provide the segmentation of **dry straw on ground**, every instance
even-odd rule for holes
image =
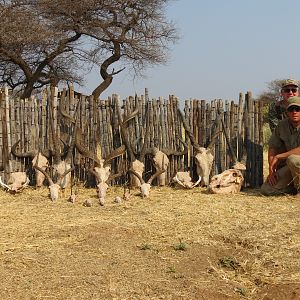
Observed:
[[[127,202],[115,203],[114,198],[123,194],[123,188],[117,187],[109,189],[106,206],[100,206],[97,202],[95,189],[79,188],[76,203],[67,202],[68,196],[54,203],[48,199],[48,191],[45,187],[40,190],[27,189],[22,194],[11,195],[0,190],[0,223],[1,229],[0,242],[1,258],[0,281],[0,299],[225,299],[300,299],[300,233],[299,229],[300,199],[292,196],[276,197],[262,197],[257,190],[247,190],[238,195],[223,196],[207,194],[205,189],[182,190],[169,187],[161,188],[153,188],[150,199],[141,199],[136,190]],[[82,205],[88,198],[91,202],[91,207]]]
[[[1,231],[0,246],[1,251],[0,294],[1,299],[239,299],[243,297],[251,299],[273,299],[263,298],[265,294],[272,295],[284,292],[288,296],[295,292],[299,296],[300,265],[299,258],[300,241],[299,226],[300,201],[291,196],[265,198],[255,191],[247,191],[235,196],[209,195],[204,189],[184,190],[168,188],[153,188],[151,198],[146,200],[134,195],[129,201],[118,204],[114,203],[115,196],[122,195],[123,188],[114,188],[110,190],[106,206],[102,207],[97,203],[94,190],[80,189],[77,202],[73,203],[67,202],[67,197],[53,204],[47,197],[47,188],[38,191],[29,189],[22,194],[13,196],[1,191],[0,196]],[[94,200],[91,207],[83,207],[86,198]],[[293,299],[288,297],[275,299]]]

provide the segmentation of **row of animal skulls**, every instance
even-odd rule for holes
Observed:
[[[187,146],[183,141],[184,147],[184,151],[176,151],[169,149],[147,148],[143,146],[141,152],[137,155],[129,141],[127,123],[137,115],[138,109],[134,110],[130,115],[123,117],[117,104],[117,109],[122,138],[125,144],[113,151],[109,156],[104,159],[100,159],[92,152],[85,147],[82,142],[82,135],[76,120],[72,118],[74,125],[74,130],[72,139],[68,150],[64,160],[57,144],[58,143],[54,143],[54,150],[50,151],[44,151],[34,150],[24,153],[18,153],[17,148],[19,141],[14,144],[11,150],[12,154],[18,157],[31,157],[33,166],[36,170],[36,178],[37,186],[41,186],[46,177],[49,184],[50,197],[53,201],[58,199],[60,189],[66,188],[70,183],[71,172],[74,168],[72,165],[72,153],[75,146],[82,155],[93,160],[95,165],[88,170],[95,176],[97,183],[97,192],[100,203],[104,203],[109,180],[121,174],[111,174],[111,166],[110,164],[113,159],[122,155],[127,151],[130,162],[130,167],[129,171],[132,175],[131,185],[140,186],[142,197],[149,197],[152,182],[155,178],[160,177],[161,183],[164,184],[164,174],[167,168],[169,161],[168,155],[184,155],[187,151]],[[209,145],[205,148],[198,145],[181,111],[179,110],[180,115],[185,129],[196,152],[195,159],[199,178],[197,182],[193,183],[188,172],[179,172],[174,176],[173,181],[185,188],[192,188],[200,183],[203,186],[209,186],[209,176],[212,166],[214,158],[212,148],[216,137],[219,132],[214,135]],[[10,191],[15,192],[23,189],[29,183],[25,172],[16,172],[11,174],[7,185],[0,179],[0,184]],[[143,179],[144,167],[143,162],[145,155],[151,155],[156,171],[146,183]],[[52,156],[54,175],[55,181],[47,171],[49,164],[49,156]],[[53,136],[54,134],[53,124],[51,128]],[[52,139],[58,141],[55,137]],[[66,116],[63,112],[61,113]]]

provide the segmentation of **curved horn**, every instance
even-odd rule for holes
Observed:
[[[151,184],[154,179],[166,171],[165,169],[159,169],[148,179],[147,183],[150,184]]]
[[[34,166],[33,167],[37,170],[41,172],[47,179],[50,185],[53,185],[54,183],[52,179],[48,173],[44,170],[38,166],[39,157],[39,153],[38,152],[36,162]]]
[[[100,166],[100,161],[96,155],[96,154],[86,148],[87,147],[82,146],[81,141],[81,137],[82,135],[79,128],[76,128],[75,139],[75,145],[79,153],[85,157],[89,158],[93,160],[97,166]]]
[[[156,147],[150,147],[152,148],[148,148],[143,151],[145,152],[144,155],[148,155],[155,156],[157,152],[158,151],[160,150]]]
[[[159,167],[154,174],[148,179],[147,183],[151,185],[152,181],[157,177],[166,171],[163,167],[161,170]],[[164,166],[164,158],[163,156],[162,162],[162,166]]]
[[[37,170],[41,172],[47,179],[50,185],[53,185],[54,183],[52,179],[48,173],[44,170],[41,168],[37,166],[37,165],[36,163],[33,167]],[[38,159],[37,160],[38,162]]]
[[[70,122],[75,124],[76,120],[75,122],[75,118],[74,118],[66,112],[67,111],[63,109],[61,104],[60,106],[59,104],[59,111],[63,117],[64,117],[70,121]]]
[[[121,168],[120,167],[120,163],[118,166],[118,172],[114,174],[110,174],[107,181],[110,181],[115,179],[123,175],[124,175],[125,171],[124,173],[125,168],[124,163],[123,161]]]
[[[64,172],[64,173],[60,175],[57,181],[58,184],[60,184],[66,175],[75,169],[74,165],[73,167],[72,167]]]
[[[221,130],[219,131],[214,131],[216,132],[212,134],[211,140],[208,146],[207,145],[207,149],[212,149],[212,148],[214,145],[216,141],[217,135],[223,131]],[[213,124],[212,123],[212,128],[215,127],[216,127],[216,130],[219,123],[223,121],[223,113],[219,113],[216,118]]]
[[[0,185],[3,187],[9,189],[7,190],[12,190],[10,186],[6,185],[2,180],[1,175],[0,177]]]
[[[180,181],[177,175],[177,173],[173,179],[177,182],[177,183],[185,188],[186,186],[181,182],[183,181]]]
[[[199,150],[201,148],[199,144],[196,141],[196,139],[191,130],[188,124],[182,111],[178,108],[178,111],[180,115],[182,122],[186,132],[190,139],[193,146],[196,150]]]
[[[129,169],[128,172],[131,172],[133,174],[140,180],[141,184],[144,184],[145,182],[141,176],[139,175],[141,174],[139,174],[135,171],[133,169]]]
[[[139,110],[138,109],[137,107],[133,112],[131,112],[128,116],[124,117],[122,124],[122,126],[132,119],[137,115]]]
[[[74,113],[75,119],[75,124],[73,128],[73,132],[72,137],[69,148],[67,152],[65,160],[68,161],[70,161],[72,157],[74,148],[75,147],[76,139],[77,129],[79,121],[79,119],[77,115],[82,101],[82,97],[81,97],[78,102],[76,106],[75,112]]]
[[[60,148],[58,143],[59,137],[57,136],[57,132],[55,128],[54,129],[54,125],[53,108],[53,104],[51,100],[49,103],[49,125],[50,131],[52,138],[53,148],[54,148],[51,152],[55,164],[58,164],[61,160]]]
[[[218,131],[216,132],[212,135],[212,136],[211,140],[208,146],[207,145],[207,149],[212,149],[216,141],[217,136],[223,131]]]
[[[22,190],[29,185],[30,181],[28,177],[26,177],[26,181],[19,190],[20,192]]]
[[[89,172],[95,176],[98,182],[102,181],[101,180],[99,175],[94,169],[94,167],[90,167],[92,168],[89,168]]]
[[[180,181],[177,175],[177,172],[174,178],[174,179],[177,183],[185,188],[187,188],[187,186],[185,184],[184,185],[182,181]]]
[[[187,143],[185,143],[182,139],[178,137],[179,141],[184,145],[184,147],[183,151],[177,151],[170,148],[165,148],[160,151],[164,152],[167,156],[175,155],[173,156],[179,156],[184,155],[188,153],[188,147]]]
[[[119,105],[119,101],[117,98],[115,102],[118,118],[118,119],[120,126],[121,135],[127,151],[131,162],[135,160],[137,158],[136,157],[132,149],[129,139],[128,133],[126,129],[126,123],[130,120],[134,118],[137,114],[138,112],[138,108],[135,109],[132,113],[122,119],[124,120],[122,122],[121,110]]]
[[[200,175],[199,174],[199,179],[190,187],[193,188],[198,185],[201,181],[201,179],[202,179]]]
[[[146,118],[146,127],[144,135],[144,142],[141,149],[139,157],[139,160],[143,162],[146,154],[147,152],[152,151],[152,149],[146,148],[146,142],[147,144],[146,138],[150,137],[149,136],[149,130],[150,114],[148,113],[150,102],[149,104],[149,100],[146,104],[146,112],[145,110]]]
[[[44,150],[40,150],[40,153],[48,159],[50,159],[50,158],[55,156],[56,155],[55,153],[55,149],[54,151],[51,149],[42,149]],[[68,146],[65,141],[61,138],[60,141],[61,141],[63,145],[63,149],[62,153],[59,153],[59,157],[63,157],[67,155],[68,150]]]
[[[104,166],[108,164],[109,162],[115,158],[120,156],[124,154],[126,150],[126,149],[125,145],[123,145],[119,147],[118,148],[113,150],[105,159],[104,163],[103,164]]]
[[[225,137],[226,142],[228,147],[234,164],[236,164],[238,161],[231,144],[229,138],[227,130],[225,126],[223,118],[221,118],[221,121],[223,130]]]
[[[33,150],[26,152],[22,152],[18,153],[16,150],[19,143],[20,143],[21,139],[19,139],[11,148],[11,153],[15,156],[21,158],[26,158],[28,157],[33,158],[36,154],[37,156],[38,151],[37,150]]]

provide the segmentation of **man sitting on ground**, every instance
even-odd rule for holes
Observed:
[[[269,174],[267,179],[264,183],[261,188],[262,193],[266,195],[278,195],[288,193],[297,193],[300,189],[300,97],[295,97],[288,98],[286,110],[287,118],[280,121],[274,131],[269,142],[268,158],[269,164]]]

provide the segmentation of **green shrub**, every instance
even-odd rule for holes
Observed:
[[[264,150],[267,150],[268,148],[268,142],[270,138],[272,133],[271,132],[270,128],[268,124],[264,124],[263,129],[263,146]]]

